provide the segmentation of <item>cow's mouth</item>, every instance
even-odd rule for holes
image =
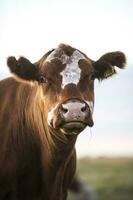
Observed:
[[[71,122],[67,122],[63,124],[60,128],[61,132],[65,133],[63,134],[76,135],[83,131],[87,125],[86,123],[79,121],[69,121]]]

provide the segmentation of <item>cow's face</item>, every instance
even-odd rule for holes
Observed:
[[[93,76],[94,70],[91,61],[80,52],[77,50],[67,46],[61,45],[60,47],[54,50],[48,55],[46,59],[42,58],[37,64],[41,70],[42,78],[43,80],[43,76],[45,80],[43,85],[43,93],[47,116],[48,124],[52,127],[56,129],[60,129],[62,132],[70,134],[71,132],[76,134],[82,131],[87,125],[92,126],[93,124],[92,115],[93,111],[94,97],[94,81]]]
[[[31,64],[28,60],[22,57],[18,61],[13,57],[8,57],[8,65],[13,73],[24,79],[38,81],[38,83],[41,87],[43,92],[42,99],[44,103],[45,107],[45,113],[47,120],[49,126],[55,129],[59,130],[65,134],[77,134],[81,132],[86,126],[93,126],[93,121],[92,117],[94,104],[94,78],[102,79],[106,78],[114,74],[115,72],[114,66],[119,66],[117,67],[123,68],[125,61],[125,57],[123,53],[119,52],[115,52],[106,54],[100,58],[97,62],[90,60],[86,55],[82,53],[78,50],[66,45],[61,45],[56,49],[50,51],[37,62],[35,64]]]

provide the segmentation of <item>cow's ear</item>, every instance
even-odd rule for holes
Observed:
[[[124,53],[117,51],[118,52],[114,52],[108,53],[104,55],[97,61],[93,63],[95,74],[95,78],[99,79],[100,80],[106,79],[106,78],[110,77],[116,73],[115,67],[113,66],[116,66],[122,69],[123,69],[126,63],[126,58],[124,54]]]
[[[31,80],[33,81],[37,79],[38,73],[38,68],[27,59],[23,57],[20,57],[17,61],[15,57],[8,57],[7,62],[7,64],[11,72],[17,76],[22,79],[31,81]]]

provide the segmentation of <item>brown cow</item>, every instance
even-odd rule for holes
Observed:
[[[24,57],[20,57],[17,61],[15,57],[8,57],[7,64],[11,71],[15,76],[1,81],[0,84],[0,200],[65,200],[67,196],[67,191],[72,181],[76,166],[76,159],[74,146],[79,133],[84,130],[86,126],[93,126],[93,121],[92,117],[94,102],[94,79],[102,80],[115,74],[114,66],[123,68],[126,60],[125,55],[121,52],[114,52],[103,55],[99,60],[95,62],[78,50],[67,45],[61,44],[58,48],[50,51],[37,62],[33,64]]]

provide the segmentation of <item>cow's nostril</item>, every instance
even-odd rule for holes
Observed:
[[[80,111],[85,112],[87,110],[87,106],[86,105],[80,109],[82,110]]]
[[[68,112],[68,109],[62,105],[61,108],[61,112],[64,114]]]

